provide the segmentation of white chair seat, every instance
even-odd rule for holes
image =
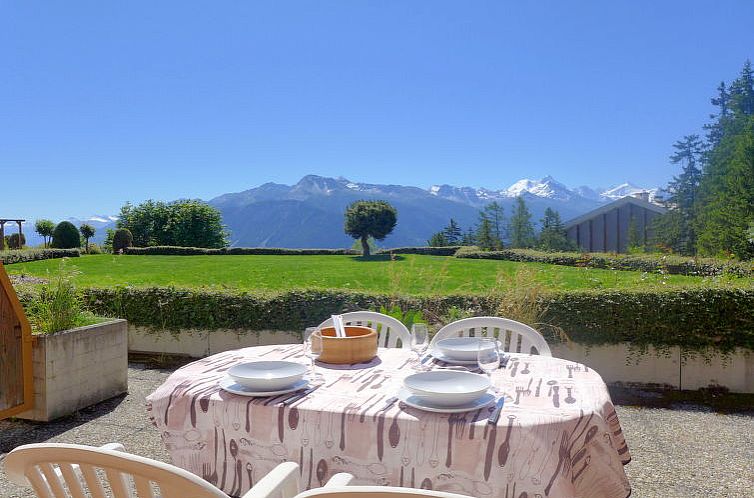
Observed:
[[[378,334],[378,346],[388,348],[410,348],[410,331],[398,320],[382,313],[367,311],[357,311],[342,314],[344,324],[366,326],[375,329]],[[332,326],[332,319],[330,318],[320,324],[318,328]]]
[[[504,352],[509,352],[537,354],[545,356],[551,356],[551,351],[546,341],[539,332],[525,324],[509,319],[497,317],[473,317],[452,322],[439,330],[432,339],[430,346],[431,349],[439,340],[454,337],[493,337],[501,341]]]

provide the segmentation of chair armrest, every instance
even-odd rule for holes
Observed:
[[[293,498],[298,494],[299,488],[299,465],[293,462],[285,462],[280,464],[254,485],[242,498]]]
[[[348,473],[343,472],[334,475],[330,478],[324,486],[326,488],[338,487],[349,486],[354,479],[354,476]]]

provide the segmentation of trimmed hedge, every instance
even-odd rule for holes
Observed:
[[[157,329],[177,330],[186,329],[302,330],[307,326],[319,323],[334,313],[396,305],[405,309],[422,310],[425,316],[444,317],[453,307],[474,315],[495,314],[495,302],[486,296],[461,295],[408,297],[341,291],[311,290],[292,291],[279,294],[237,293],[221,291],[121,287],[105,289],[90,288],[83,291],[84,303],[96,314],[124,318],[134,325]],[[678,291],[632,292],[628,291],[574,292],[546,295],[541,303],[546,310],[545,323],[560,327],[574,341],[584,344],[601,344],[627,342],[637,345],[681,346],[688,350],[702,349],[709,346],[725,351],[740,347],[754,350],[754,291],[729,288],[710,288]]]
[[[27,249],[15,251],[0,252],[0,262],[5,265],[39,260],[60,258],[69,257],[79,257],[81,252],[77,249]]]
[[[461,246],[426,247],[424,247],[403,247],[388,249],[382,249],[377,252],[377,254],[416,254],[423,255],[446,256],[454,256]]]
[[[711,276],[730,275],[738,277],[754,276],[754,262],[739,262],[708,258],[692,258],[673,255],[656,255],[648,254],[640,255],[597,253],[559,252],[546,252],[522,249],[510,249],[498,251],[484,251],[471,247],[464,247],[455,252],[455,257],[461,258],[505,260],[520,262],[535,262],[567,266],[674,274],[693,276]]]
[[[241,248],[237,247],[216,249],[206,248],[167,246],[152,246],[150,247],[129,247],[124,249],[124,253],[130,255],[178,255],[182,256],[199,255],[360,255],[360,252],[350,249],[299,249],[277,248]]]

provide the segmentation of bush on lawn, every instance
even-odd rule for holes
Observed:
[[[79,248],[81,244],[80,235],[78,229],[71,223],[67,221],[61,221],[54,229],[52,237],[52,248],[64,249]]]
[[[24,234],[12,233],[14,234],[9,235],[5,237],[5,243],[6,247],[12,250],[16,250],[21,249],[26,245],[26,238]]]
[[[343,291],[303,290],[280,293],[236,293],[220,291],[121,287],[105,289],[91,288],[83,290],[83,299],[89,309],[98,315],[115,316],[127,319],[131,324],[155,329],[180,330],[185,329],[298,330],[319,323],[334,313],[397,306],[404,309],[421,311],[426,318],[442,319],[461,310],[468,315],[495,314],[500,303],[492,296],[456,295],[434,296],[399,296]],[[585,291],[539,295],[539,305],[544,311],[543,321],[549,325],[562,329],[569,338],[581,344],[607,344],[627,342],[637,345],[680,346],[688,350],[700,349],[711,346],[727,352],[739,346],[754,350],[754,290],[730,288],[704,288],[675,291]],[[540,327],[547,336],[551,327]]]
[[[114,233],[112,243],[112,249],[115,254],[122,250],[126,251],[132,246],[133,242],[133,237],[129,229],[119,228]]]
[[[520,262],[536,262],[556,265],[645,272],[674,274],[694,276],[711,276],[730,275],[739,277],[754,276],[754,263],[729,261],[711,258],[693,258],[674,255],[587,253],[569,252],[546,252],[522,249],[511,249],[496,251],[482,251],[474,247],[463,247],[456,252],[455,256],[459,258],[504,260]]]
[[[359,251],[348,249],[298,249],[276,248],[223,248],[217,249],[190,247],[166,246],[151,246],[149,247],[131,247],[125,250],[125,254],[134,255],[183,255],[187,256],[194,255],[360,255]]]
[[[4,252],[0,252],[0,262],[5,265],[48,259],[62,258],[67,257],[79,257],[81,252],[77,249],[24,249],[26,250]]]

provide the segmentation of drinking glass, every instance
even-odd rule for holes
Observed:
[[[479,342],[479,347],[477,355],[478,366],[488,377],[494,392],[499,392],[492,380],[492,373],[500,367],[501,355],[498,346],[498,341],[494,338],[481,338]]]
[[[421,363],[423,353],[427,350],[429,343],[429,337],[427,325],[422,323],[417,323],[412,325],[411,341],[411,348],[414,353],[416,353],[417,357],[414,369],[418,370],[422,370],[424,369]]]
[[[315,333],[319,330],[317,327],[309,327],[305,329],[303,343],[304,353],[311,361],[311,365],[310,382],[313,384],[320,384],[324,382],[324,378],[316,369],[316,361],[322,353],[322,339],[320,335]]]

